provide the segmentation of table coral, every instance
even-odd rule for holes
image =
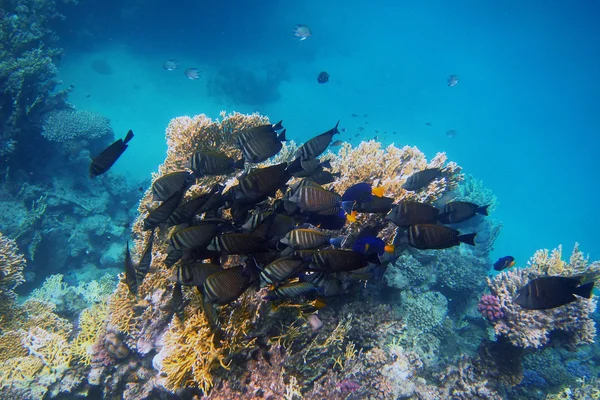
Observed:
[[[50,141],[57,142],[64,142],[76,139],[99,139],[105,137],[112,138],[113,132],[110,126],[110,120],[102,115],[90,111],[80,110],[65,109],[51,112],[47,114],[43,127],[42,135]]]
[[[516,346],[527,348],[531,347],[535,348],[545,346],[550,340],[549,334],[553,331],[562,331],[569,334],[569,338],[574,345],[593,343],[596,332],[594,323],[590,316],[596,308],[596,299],[586,299],[580,298],[576,301],[560,307],[548,310],[525,310],[514,302],[517,291],[530,281],[539,277],[558,274],[562,276],[572,276],[576,275],[597,276],[599,263],[588,264],[586,259],[576,246],[568,264],[561,260],[561,248],[555,249],[551,254],[546,250],[537,252],[528,263],[530,267],[523,269],[517,269],[503,272],[492,279],[488,278],[488,285],[493,295],[498,297],[503,317],[492,321],[496,334],[507,338]]]

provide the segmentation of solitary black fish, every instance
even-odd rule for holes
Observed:
[[[330,75],[327,72],[323,71],[321,72],[320,72],[317,78],[318,82],[321,84],[327,83],[329,80]]]
[[[406,181],[402,186],[405,190],[414,191],[418,190],[429,185],[433,180],[442,176],[441,170],[437,168],[427,169],[411,174]]]
[[[430,224],[420,224],[410,226],[408,230],[408,244],[418,249],[443,249],[459,245],[461,243],[465,243],[473,246],[475,245],[474,240],[476,233],[467,234],[461,235],[459,231],[448,227]]]
[[[439,213],[438,209],[428,204],[409,201],[401,201],[396,205],[386,217],[386,219],[391,221],[396,225],[402,228],[407,228],[412,225],[423,224],[434,224]]]
[[[322,154],[327,148],[330,144],[334,135],[340,133],[338,129],[339,123],[341,121],[338,121],[334,128],[331,129],[324,133],[312,138],[299,147],[295,155],[305,161],[315,158]]]
[[[493,266],[495,271],[501,271],[508,268],[512,267],[515,263],[514,257],[510,256],[504,256],[506,257],[501,257]]]
[[[438,220],[443,223],[457,223],[462,222],[471,218],[478,214],[487,216],[488,214],[487,209],[490,205],[481,206],[472,203],[459,201],[454,201],[446,204],[444,207],[443,213],[438,216]]]
[[[532,310],[542,310],[556,308],[570,303],[577,300],[575,295],[589,299],[591,298],[594,282],[582,284],[580,278],[576,277],[549,276],[535,279],[519,290],[515,302],[525,309]]]
[[[107,172],[128,147],[127,143],[132,139],[134,135],[130,129],[124,139],[119,139],[113,143],[92,160],[90,167],[90,177],[93,178]]]

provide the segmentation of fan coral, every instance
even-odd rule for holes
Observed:
[[[47,116],[43,126],[42,136],[50,141],[57,142],[63,142],[75,139],[97,139],[107,136],[112,137],[113,132],[110,126],[110,120],[102,115],[90,111],[66,109],[50,112]]]
[[[501,309],[498,297],[491,295],[482,295],[481,299],[478,305],[478,309],[481,313],[483,317],[491,321],[493,321],[503,317],[504,315]]]
[[[525,286],[530,280],[561,271],[561,276],[571,276],[575,275],[596,276],[598,269],[598,262],[587,265],[587,261],[576,245],[568,265],[561,260],[561,248],[554,250],[549,258],[548,251],[538,251],[530,261],[528,268],[504,272],[491,279],[488,278],[488,285],[492,293],[499,298],[500,309],[504,315],[492,321],[496,334],[507,337],[515,346],[524,347],[540,347],[548,343],[550,332],[557,330],[569,333],[571,342],[575,345],[592,343],[596,333],[594,323],[590,315],[596,308],[596,299],[581,299],[558,308],[547,310],[527,311],[512,301],[519,289]]]

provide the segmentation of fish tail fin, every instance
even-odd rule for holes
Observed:
[[[320,163],[320,166],[323,168],[327,169],[331,169],[332,167],[329,159],[325,161]]]
[[[457,239],[461,242],[464,243],[468,244],[472,246],[475,246],[475,242],[474,240],[477,234],[478,233],[471,233],[469,234],[459,235]]]
[[[231,166],[235,169],[244,169],[245,163],[245,162],[244,158],[239,159],[241,160],[234,161],[233,165]]]
[[[588,299],[591,298],[593,287],[594,289],[594,282],[589,282],[577,287],[574,292],[574,294],[579,295],[577,296],[583,297]]]
[[[483,215],[487,216],[488,214],[488,210],[487,210],[490,205],[489,203],[488,205],[482,206],[477,209],[477,213]]]
[[[124,143],[127,144],[134,136],[134,135],[132,131],[133,130],[129,130],[124,140]]]
[[[341,207],[343,211],[347,214],[351,214],[353,210],[354,206],[354,201],[342,201],[341,203]]]
[[[340,121],[339,119],[338,121],[333,129],[333,134],[339,134],[340,132],[338,128]]]
[[[279,134],[278,133],[277,140],[280,141],[287,141],[286,136],[286,129],[282,129],[284,130]]]
[[[283,121],[281,119],[280,121],[273,125],[273,129],[276,131],[278,131],[284,129],[284,128],[282,124]]]

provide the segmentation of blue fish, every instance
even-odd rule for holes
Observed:
[[[354,244],[352,248],[353,251],[366,255],[373,254],[382,255],[387,252],[388,253],[394,253],[394,245],[388,245],[381,239],[377,237],[373,236],[365,236],[358,239]]]
[[[506,257],[502,257],[495,263],[494,264],[494,270],[499,271],[512,267],[515,263],[514,257],[510,256],[504,256]]]

